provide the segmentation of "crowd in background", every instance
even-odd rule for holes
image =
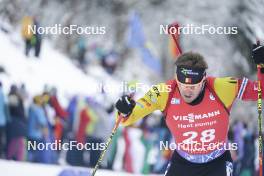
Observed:
[[[98,43],[89,43],[89,45],[87,41],[84,37],[80,36],[75,40],[75,42],[73,46],[72,45],[71,53],[71,57],[75,59],[77,61],[76,63],[79,68],[85,73],[86,73],[86,69],[87,65],[96,62],[104,68],[106,72],[110,75],[111,75],[115,72],[118,62],[120,59],[120,55],[113,49],[108,50],[103,48],[102,44]]]
[[[105,70],[108,74],[112,75],[116,69],[118,62],[120,58],[119,54],[113,49],[107,50],[102,46],[98,43],[91,43],[87,44],[87,40],[83,36],[79,36],[74,39],[73,45],[70,46],[69,51],[70,54],[73,59],[78,67],[86,74],[87,65],[92,62],[98,62]],[[39,29],[41,26],[39,21],[36,16],[26,16],[22,18],[21,27],[21,35],[24,42],[25,49],[24,52],[28,58],[31,54],[31,50],[34,49],[34,56],[38,58],[40,57],[41,50],[42,46],[42,39],[43,37]]]
[[[45,88],[42,94],[31,97],[28,93],[25,85],[11,85],[8,95],[3,94],[2,83],[0,85],[0,154],[1,158],[12,160],[56,164],[63,164],[67,163],[76,166],[94,167],[102,150],[94,147],[90,150],[79,150],[77,147],[67,151],[48,148],[44,150],[38,150],[28,149],[28,142],[34,142],[39,143],[76,141],[79,143],[89,143],[94,145],[105,142],[110,134],[115,122],[115,113],[113,104],[107,104],[98,102],[91,97],[83,97],[75,96],[71,98],[67,107],[62,107],[58,99],[56,88]],[[160,143],[173,140],[161,115],[151,115],[133,126],[125,128],[120,127],[117,132],[102,164],[103,169],[104,168],[135,173],[157,173],[161,174],[165,172],[170,157],[173,151],[168,149],[160,149]],[[235,164],[234,171],[236,176],[253,176],[257,174],[258,166],[258,162],[257,137],[255,132],[247,128],[246,124],[236,120],[230,129],[229,140],[238,144],[238,150],[232,152],[232,156]],[[102,93],[103,100],[106,95]]]

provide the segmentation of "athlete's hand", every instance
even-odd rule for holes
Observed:
[[[130,115],[133,110],[134,106],[135,108],[136,102],[127,95],[124,95],[116,102],[115,107],[117,108],[118,112],[122,114],[122,115],[126,117]]]
[[[264,46],[263,46],[258,43],[259,44],[253,44],[252,53],[252,58],[256,64],[264,64]]]

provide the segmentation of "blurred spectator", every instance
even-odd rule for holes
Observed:
[[[171,143],[173,140],[172,136],[167,127],[164,118],[162,118],[158,125],[152,126],[152,128],[151,130],[155,137],[154,138],[154,147],[158,150],[157,155],[156,161],[153,165],[152,172],[154,173],[161,174],[165,172],[170,158],[173,152],[172,150],[168,149],[161,150],[160,148],[160,144],[162,141],[165,145],[167,141],[168,142]]]
[[[89,138],[88,139],[88,135],[93,133],[95,129],[95,124],[97,123],[98,117],[95,113],[89,106],[86,101],[82,98],[78,98],[77,101],[74,106],[76,106],[74,109],[76,110],[75,113],[73,121],[72,120],[73,124],[69,126],[73,127],[73,135],[71,140],[73,139],[79,143],[86,144],[84,143],[88,142],[91,144],[98,141],[96,139],[93,135]],[[90,156],[91,154],[90,158],[85,160],[84,155],[84,151],[75,149],[76,150],[69,151],[67,154],[67,160],[70,164],[75,165],[80,165],[84,166],[85,165],[89,165],[94,166],[96,161],[99,157],[100,151],[97,151],[89,152]]]
[[[110,147],[111,151],[110,159],[109,159],[111,163],[111,169],[118,171],[121,171],[123,168],[123,162],[125,150],[125,141],[122,135],[123,135],[123,129],[121,126],[117,131],[114,137],[111,145],[113,147]]]
[[[84,143],[85,139],[87,125],[90,121],[87,111],[84,99],[78,97],[74,97],[71,101],[69,106],[68,109],[73,111],[69,111],[71,116],[70,115],[71,120],[68,122],[72,122],[69,125],[72,130],[71,129],[71,134],[69,140],[73,140],[79,142]],[[69,151],[68,150],[66,159],[69,164],[76,166],[84,166],[83,150],[79,150],[76,148],[72,148],[74,149]]]
[[[56,116],[56,114],[55,110],[51,105],[50,99],[50,95],[46,93],[43,93],[42,97],[41,95],[42,101],[42,106],[44,110],[46,118],[47,118],[48,126],[48,135],[46,139],[45,137],[45,142],[57,143],[58,145],[62,137],[63,130],[63,126],[60,122],[60,118]],[[49,159],[48,163],[57,163],[58,161],[58,156],[60,152],[60,150],[54,150],[48,149],[45,154],[49,156]]]
[[[89,114],[93,122],[89,124],[89,130],[87,131],[86,138],[86,142],[91,144],[92,145],[96,146],[103,142],[105,142],[109,136],[111,132],[113,126],[114,120],[115,119],[113,115],[111,115],[111,104],[109,109],[109,105],[107,101],[107,97],[103,94],[99,94],[98,96],[97,94],[97,98],[101,96],[104,102],[94,101],[94,98],[86,98],[86,102],[89,106],[88,105],[89,110]],[[100,154],[103,151],[99,150],[93,149],[90,152],[90,157],[91,155],[90,162],[90,167],[95,167],[96,163],[99,158]],[[102,161],[101,165],[102,167],[107,168],[109,164],[107,161],[107,158],[106,160]],[[110,155],[106,154],[106,158]]]
[[[45,143],[45,142],[48,137],[48,123],[44,110],[42,106],[43,104],[43,100],[41,96],[36,96],[33,98],[33,102],[31,105],[29,109],[28,128],[28,141],[32,143],[36,143],[37,145],[40,143]],[[29,161],[38,162],[48,163],[49,159],[46,154],[46,150],[42,150],[34,149],[36,150],[31,149],[30,151],[29,149]]]
[[[51,105],[54,109],[56,113],[56,116],[61,118],[62,119],[67,119],[68,115],[68,112],[63,109],[59,101],[58,100],[57,94],[57,90],[56,88],[52,88],[50,92],[50,103]]]
[[[101,60],[101,64],[104,69],[105,69],[107,73],[112,74],[113,74],[116,68],[118,60],[118,55],[115,51],[111,51],[111,52],[105,55],[104,54]]]
[[[243,122],[239,121],[235,121],[233,127],[234,142],[235,143],[237,144],[238,148],[238,150],[236,152],[236,158],[237,156],[235,163],[235,168],[234,172],[236,175],[240,175],[242,171],[242,159],[244,156],[244,138],[245,132]]]
[[[33,19],[34,25],[36,28],[36,33],[34,35],[33,43],[32,43],[35,48],[35,56],[38,57],[39,57],[41,49],[42,38],[41,33],[40,35],[38,28],[39,30],[40,24],[39,26],[39,22],[36,16],[34,16]]]
[[[25,114],[24,103],[22,97],[19,92],[19,91],[16,85],[11,85],[10,91],[8,96],[9,108],[10,113],[11,117],[20,117],[24,119],[25,119]]]
[[[4,95],[2,87],[2,82],[0,82],[0,158],[4,158],[5,157],[6,141],[6,127],[8,115],[8,113],[7,109]]]
[[[26,109],[25,113],[26,117],[28,116],[27,113],[28,113],[27,109],[28,109],[31,102],[28,91],[27,92],[26,85],[23,83],[22,83],[18,90],[20,95],[22,99],[24,104],[24,108]]]
[[[22,28],[21,33],[23,38],[25,42],[25,54],[27,57],[32,46],[33,41],[34,39],[33,40],[33,35],[34,35],[32,30],[30,30],[30,27],[34,28],[33,27],[33,23],[34,25],[33,18],[30,16],[25,16],[22,20]]]
[[[21,160],[25,160],[26,153],[25,148],[26,150],[26,129],[27,131],[25,112],[23,102],[23,100],[20,95],[18,91],[18,89],[16,85],[12,85],[8,96],[8,107],[10,114],[10,122],[8,125],[8,132],[7,130],[8,136],[8,145],[7,158],[9,159],[13,159],[21,161]]]
[[[85,57],[87,48],[86,50],[87,45],[86,47],[86,42],[84,38],[82,37],[80,37],[77,42],[77,59],[80,67],[85,73],[85,67],[87,63],[86,64],[86,59]]]
[[[22,36],[25,42],[25,55],[28,56],[30,51],[33,46],[35,50],[35,56],[38,57],[39,57],[41,48],[41,42],[42,38],[40,33],[39,32],[39,23],[36,17],[26,16],[22,19],[22,31],[21,29]]]
[[[25,84],[24,83],[22,84],[21,85],[19,89],[19,93],[24,101],[28,99],[29,97],[29,93],[27,92]]]
[[[52,118],[54,119],[54,131],[55,139],[58,140],[63,140],[64,134],[65,136],[64,132],[67,127],[66,126],[68,119],[69,114],[68,113],[61,105],[58,99],[57,94],[57,90],[56,88],[52,88],[48,95],[44,96],[45,99],[48,99],[48,103],[53,109],[55,114],[54,114]]]
[[[254,136],[252,132],[248,129],[246,124],[244,124],[244,155],[241,161],[242,165],[241,168],[241,176],[247,176],[245,175],[253,176],[254,174],[255,167],[254,166],[254,162],[255,146],[253,145],[254,143]]]

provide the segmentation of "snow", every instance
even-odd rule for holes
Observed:
[[[60,176],[58,175],[64,171],[71,171],[75,174],[71,174],[71,176],[82,176],[84,175],[89,176],[89,173],[93,172],[91,168],[63,166],[54,165],[40,164],[24,162],[8,161],[4,160],[0,160],[0,165],[1,175],[6,176],[37,176],[35,175],[42,176]],[[107,170],[99,169],[98,169],[96,173],[96,176],[117,176],[115,175],[122,176],[142,176],[138,174],[132,174],[121,172],[115,172]],[[15,169],[9,169],[11,168],[17,168]],[[149,175],[152,176],[156,176],[154,175]]]
[[[59,95],[63,98],[69,98],[74,95],[87,96],[95,96],[101,92],[100,85],[102,88],[102,84],[115,87],[122,85],[122,83],[112,78],[99,66],[94,66],[89,69],[89,75],[84,74],[80,69],[73,65],[69,58],[52,48],[50,42],[47,40],[43,40],[43,45],[40,58],[37,58],[33,56],[27,57],[24,55],[23,46],[20,46],[19,43],[15,45],[11,40],[12,36],[6,35],[2,32],[0,32],[0,47],[2,52],[0,61],[0,65],[5,68],[6,74],[0,74],[0,80],[2,80],[5,93],[7,93],[10,85],[14,83],[19,85],[23,82],[32,96],[43,92],[44,86],[47,85],[50,87],[57,87]],[[112,98],[112,100],[116,99],[122,90],[113,89],[109,94]]]

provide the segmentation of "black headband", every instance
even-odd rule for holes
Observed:
[[[181,66],[177,66],[176,72],[177,76],[179,82],[186,84],[196,84],[200,82],[206,74],[206,73],[205,69],[199,68],[193,68]]]

